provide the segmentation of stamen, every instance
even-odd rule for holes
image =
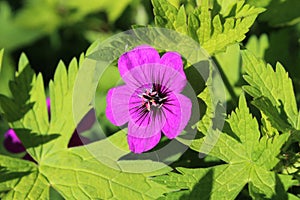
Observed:
[[[167,99],[167,97],[166,95],[162,95],[161,92],[156,90],[156,86],[154,85],[149,89],[145,89],[145,92],[141,94],[137,95],[142,99],[142,107],[143,105],[145,109],[150,112],[153,107],[157,108],[161,108]],[[157,88],[159,88],[158,86]]]

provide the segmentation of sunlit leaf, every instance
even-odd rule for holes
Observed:
[[[264,97],[268,98],[273,106],[277,108],[277,110],[280,114],[285,116],[288,120],[292,127],[298,127],[298,112],[292,82],[287,73],[281,64],[279,63],[276,64],[276,70],[274,71],[272,67],[268,64],[264,63],[264,61],[256,57],[248,51],[243,51],[242,54],[243,62],[243,66],[247,74],[243,77],[251,86],[244,86],[245,91],[255,98]]]
[[[212,147],[211,152],[201,152],[220,158],[228,164],[219,165],[208,168],[191,169],[177,168],[178,173],[171,173],[154,179],[160,183],[165,183],[171,188],[180,188],[190,192],[181,191],[177,192],[187,199],[221,199],[234,199],[244,187],[247,183],[251,184],[251,188],[259,188],[259,192],[263,194],[265,198],[270,198],[277,196],[282,198],[288,195],[285,191],[296,182],[292,181],[292,176],[287,176],[279,175],[278,179],[275,172],[270,171],[279,161],[277,157],[283,144],[287,141],[289,134],[284,134],[276,137],[271,140],[265,136],[260,139],[260,134],[257,121],[253,118],[249,112],[244,95],[241,95],[239,103],[239,107],[228,117],[228,122],[231,129],[226,133],[216,133],[215,136],[216,143],[211,143]],[[198,139],[198,149],[195,145],[191,147],[197,151],[201,151],[200,144],[211,141]],[[283,186],[278,185],[279,180]]]
[[[154,8],[155,19],[156,25],[176,30],[176,31],[187,34],[200,43],[200,44],[208,53],[212,55],[218,52],[223,51],[231,44],[242,41],[257,17],[264,9],[260,8],[256,8],[244,3],[244,1],[239,1],[228,6],[229,10],[234,13],[234,16],[226,16],[230,13],[224,11],[223,16],[219,14],[213,15],[216,8],[211,5],[209,0],[201,1],[199,7],[194,9],[193,13],[189,13],[185,16],[183,16],[183,11],[182,6],[179,10],[166,0],[159,1],[157,0],[152,0]],[[182,25],[183,20],[179,22],[180,18],[182,20],[187,19],[187,27]],[[189,31],[186,33],[186,27]],[[224,1],[220,3],[224,5]],[[176,24],[181,24],[180,27]]]

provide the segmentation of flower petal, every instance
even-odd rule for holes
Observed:
[[[168,98],[168,101],[163,105],[162,110],[166,118],[166,123],[165,123],[163,128],[162,129],[163,133],[170,139],[172,139],[179,135],[186,126],[191,116],[192,104],[190,99],[181,94],[176,94],[172,93]]]
[[[129,71],[122,77],[123,79],[130,88],[134,90],[141,87],[143,88],[147,85],[151,85],[154,84],[159,85],[165,88],[166,90],[171,91],[178,93],[179,93],[183,90],[186,85],[187,81],[183,71],[182,73],[172,67],[166,66],[168,65],[164,65],[157,63],[159,64],[147,64],[137,67],[134,68]]]
[[[127,121],[128,123],[129,115],[129,109],[128,109],[130,94],[130,90],[125,86],[119,86],[109,90],[107,95],[107,99],[106,115],[107,117],[114,125],[119,126],[124,125]]]
[[[180,55],[176,52],[166,52],[162,57],[160,61],[161,64],[166,66],[171,67],[176,70],[180,73],[185,77],[185,74],[183,70],[183,62]]]
[[[142,121],[139,120],[139,116],[130,114],[131,115],[130,118],[128,125],[128,135],[138,138],[149,138],[161,132],[161,130],[164,124],[166,119],[160,113],[156,113],[152,111],[146,115]]]
[[[158,133],[158,134],[151,136],[153,137],[145,138],[139,138],[128,135],[127,137],[129,148],[132,152],[137,153],[137,154],[142,153],[149,150],[153,148],[157,145],[160,140],[161,136],[161,132]]]
[[[120,56],[119,60],[118,61],[118,67],[121,75],[123,78],[123,75],[127,73],[127,72],[135,67],[140,66],[146,64],[155,63],[159,63],[160,59],[160,57],[157,51],[157,50],[150,46],[144,45],[143,45],[135,48],[128,52],[127,52]]]
[[[129,117],[128,130],[128,134],[134,137],[143,138],[147,138],[151,137],[161,131],[162,128],[165,123],[165,119],[166,120],[162,114],[160,109],[151,109],[149,112],[147,109],[143,104],[143,100],[140,96],[144,91],[143,92],[143,87],[136,89],[135,91],[131,96],[129,100]]]
[[[146,110],[142,105],[143,103],[141,98],[139,95],[143,93],[143,90],[140,88],[138,88],[131,96],[129,100],[129,112],[131,121],[135,122],[138,126],[148,126],[151,122],[151,113]]]

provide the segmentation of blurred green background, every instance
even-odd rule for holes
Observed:
[[[32,66],[36,72],[42,72],[45,79],[46,85],[52,77],[59,60],[63,60],[67,65],[73,57],[79,57],[80,53],[85,52],[89,45],[97,39],[102,40],[118,32],[130,29],[132,24],[146,25],[153,22],[151,3],[150,0],[123,0],[119,1],[109,0],[74,0],[70,1],[56,0],[0,0],[0,48],[5,48],[5,61],[6,65],[16,66],[21,52],[25,52]]]

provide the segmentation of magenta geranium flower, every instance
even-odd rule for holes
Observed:
[[[118,61],[118,66],[120,73],[125,85],[120,86],[110,89],[107,95],[107,101],[106,116],[114,125],[121,126],[128,122],[128,133],[127,138],[130,150],[135,153],[141,153],[149,150],[156,146],[160,140],[162,133],[171,140],[180,134],[187,124],[190,118],[192,105],[190,99],[185,96],[180,94],[186,85],[187,81],[183,68],[183,63],[180,55],[175,52],[167,52],[161,57],[155,49],[149,46],[139,46],[121,56]]]

